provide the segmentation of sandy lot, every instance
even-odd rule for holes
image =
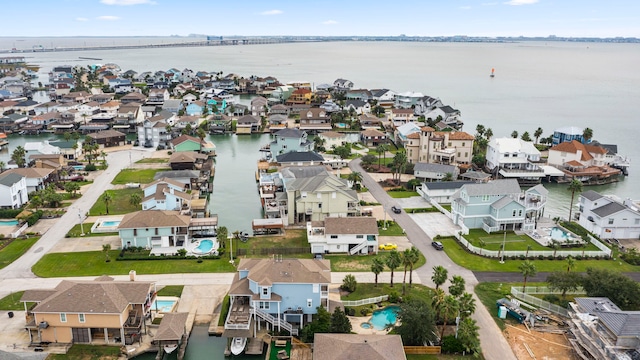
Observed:
[[[533,330],[529,333],[524,325],[512,326],[507,324],[507,329],[504,333],[506,338],[518,359],[559,360],[578,360],[564,334],[556,334],[540,332]],[[533,358],[526,348],[524,344],[528,346],[534,356]]]

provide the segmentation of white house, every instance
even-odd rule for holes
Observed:
[[[440,181],[444,179],[450,174],[450,180],[456,180],[459,174],[459,168],[454,165],[439,164],[435,163],[431,163],[417,162],[414,167],[414,176],[418,179],[425,181]]]
[[[579,224],[587,230],[595,234],[603,239],[638,239],[640,236],[640,207],[630,199],[621,201],[611,196],[604,196],[594,191],[590,190],[581,194],[579,198]]]
[[[50,145],[48,140],[45,140],[41,142],[27,142],[24,144],[25,154],[25,160],[29,163],[29,157],[32,155],[44,154],[45,155],[60,154],[61,152],[60,148],[56,146]]]
[[[533,142],[525,141],[521,139],[508,137],[501,138],[492,138],[488,145],[486,156],[486,166],[495,176],[499,175],[500,178],[514,178],[526,181],[539,182],[545,175],[544,170],[537,164],[541,162],[541,152],[534,146]]]
[[[141,202],[142,206],[142,210],[176,210],[174,211],[188,210],[191,197],[185,190],[185,184],[168,178],[163,178],[146,185],[143,189],[144,193],[144,196]]]
[[[25,205],[28,201],[28,193],[26,179],[24,176],[14,173],[0,174],[0,208],[7,208],[16,209]]]
[[[350,255],[361,254],[376,253],[378,248],[378,229],[376,219],[372,217],[327,217],[322,221],[307,222],[307,227],[308,239],[313,253],[349,253]]]
[[[428,201],[433,200],[439,203],[450,203],[454,195],[463,185],[472,183],[474,182],[468,181],[438,181],[434,182],[423,182],[421,186],[418,190],[422,197]]]
[[[7,175],[12,173],[24,177],[26,182],[27,192],[31,192],[40,190],[44,189],[47,184],[51,181],[53,177],[54,169],[48,168],[40,168],[32,167],[30,168],[20,168],[10,169],[3,172],[2,175]]]

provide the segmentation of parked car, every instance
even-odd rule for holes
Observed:
[[[73,175],[75,176],[71,176],[66,180],[73,181],[84,181],[84,177],[80,175]]]
[[[397,244],[391,243],[387,243],[383,244],[380,244],[379,246],[379,250],[392,250],[397,249]]]
[[[394,213],[399,214],[401,213],[401,208],[395,206],[391,206],[393,207],[391,208]]]
[[[443,244],[440,242],[436,241],[432,241],[432,243],[431,243],[433,247],[437,250],[443,250],[444,248]]]

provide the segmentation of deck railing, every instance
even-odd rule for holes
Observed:
[[[377,303],[388,300],[389,296],[387,295],[383,295],[381,296],[358,300],[349,301],[347,300],[341,302],[345,306],[358,306]]]

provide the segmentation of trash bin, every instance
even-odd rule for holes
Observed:
[[[11,311],[8,312],[8,317],[11,318],[15,317],[14,316],[14,313]]]

